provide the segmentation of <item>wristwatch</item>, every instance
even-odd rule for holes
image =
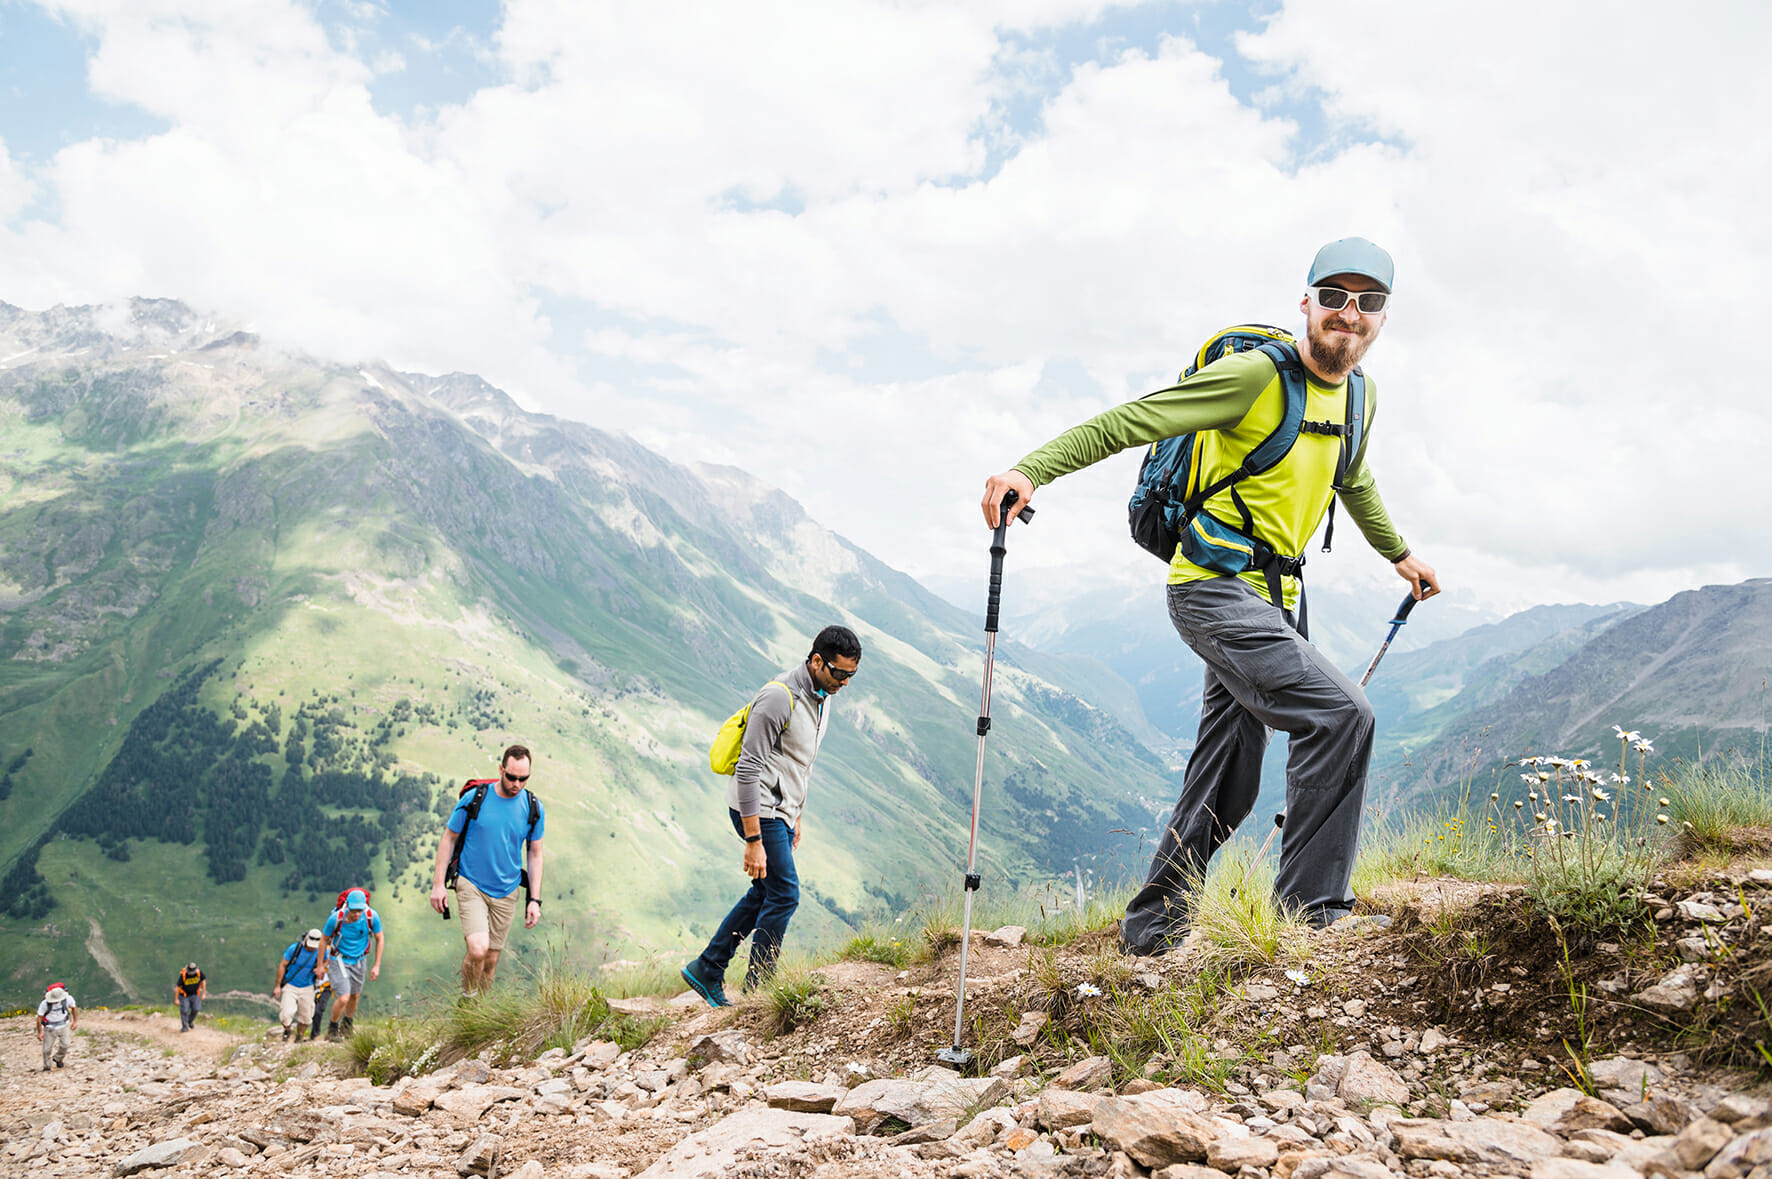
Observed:
[[[744,836],[744,840],[747,844],[754,843],[760,843],[762,838],[760,834],[755,835],[748,835]]]

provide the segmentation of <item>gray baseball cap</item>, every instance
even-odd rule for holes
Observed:
[[[1393,290],[1394,264],[1391,257],[1385,250],[1364,238],[1348,237],[1325,244],[1317,253],[1307,275],[1307,286],[1317,286],[1335,275],[1352,274],[1367,277],[1379,283],[1386,292]]]

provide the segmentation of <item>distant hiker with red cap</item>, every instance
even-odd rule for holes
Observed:
[[[320,953],[329,963],[329,973],[335,993],[329,1020],[327,1038],[332,1041],[351,1034],[358,1002],[365,982],[378,978],[384,943],[381,919],[370,907],[366,893],[361,889],[350,889],[341,907],[330,915],[322,928]],[[368,956],[371,942],[374,948],[374,960],[371,964]]]
[[[1285,821],[1276,888],[1280,902],[1320,928],[1350,913],[1354,898],[1350,884],[1374,735],[1374,712],[1362,690],[1307,640],[1301,578],[1306,546],[1337,498],[1366,540],[1423,599],[1440,591],[1436,573],[1394,529],[1365,458],[1376,402],[1373,382],[1358,366],[1386,322],[1395,271],[1390,254],[1368,240],[1350,236],[1322,246],[1311,263],[1299,309],[1305,317],[1305,340],[1264,325],[1243,325],[1212,336],[1178,383],[1107,411],[1067,431],[988,480],[981,508],[993,529],[1008,491],[1028,503],[1038,487],[1134,446],[1151,447],[1128,513],[1135,540],[1167,562],[1167,608],[1176,630],[1205,665],[1201,721],[1180,796],[1164,829],[1145,884],[1128,905],[1120,932],[1121,948],[1134,955],[1162,954],[1187,936],[1193,903],[1189,888],[1255,804],[1270,729],[1289,733]]]
[[[62,1068],[72,1043],[72,1033],[78,1023],[78,1006],[60,982],[51,985],[37,1008],[36,1021],[37,1036],[42,1046],[42,1070],[49,1071],[51,1067]]]
[[[179,972],[175,980],[175,997],[180,1013],[180,1032],[191,1030],[201,1010],[202,1001],[206,996],[206,976],[195,962],[191,962]]]

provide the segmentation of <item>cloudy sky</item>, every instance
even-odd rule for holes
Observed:
[[[1387,245],[1399,264],[1393,315],[1367,362],[1383,395],[1372,460],[1399,525],[1454,591],[1491,609],[1565,600],[1653,600],[1700,583],[1772,574],[1764,453],[1772,406],[1758,346],[1772,264],[1769,219],[1772,4],[1601,2],[1386,0],[1114,4],[1091,0],[645,4],[552,0],[0,0],[0,300],[31,308],[156,294],[251,322],[270,339],[326,357],[482,373],[530,407],[626,432],[678,458],[730,462],[788,490],[822,520],[887,560],[944,588],[982,578],[981,481],[1069,424],[1169,380],[1206,333],[1245,318],[1294,325],[1308,257],[1323,240],[1359,233]],[[1017,538],[1015,560],[1052,588],[1155,581],[1160,571],[1124,538],[1124,501],[1137,459],[1127,454],[1040,492],[1041,522]],[[1350,531],[1323,573],[1355,583],[1392,576]]]

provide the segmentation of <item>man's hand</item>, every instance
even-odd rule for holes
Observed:
[[[804,825],[804,820],[802,816],[794,830],[791,845],[793,849],[797,850],[800,844]]]
[[[42,1025],[38,1025],[36,1032],[36,1037],[41,1042],[44,1037],[44,1030]]]
[[[280,995],[283,988],[280,983],[273,988],[272,997],[275,999],[280,999]]]
[[[373,981],[377,979],[379,975],[379,960],[372,965],[368,976],[368,980]]]
[[[441,916],[444,912],[447,902],[447,890],[443,884],[436,883],[430,893],[430,904],[434,911]]]
[[[1008,491],[1015,490],[1019,495],[1017,511],[1030,503],[1034,493],[1034,485],[1030,478],[1018,470],[1013,469],[988,478],[981,506],[986,525],[994,529],[998,525],[1000,504]]]
[[[746,842],[743,860],[745,871],[754,880],[766,879],[767,871],[767,857],[761,842]]]
[[[1440,589],[1435,570],[1412,552],[1393,564],[1399,576],[1410,582],[1416,600],[1420,601],[1439,593]]]
[[[531,900],[526,902],[524,923],[526,929],[532,928],[539,922],[541,911],[541,906],[539,902]]]

